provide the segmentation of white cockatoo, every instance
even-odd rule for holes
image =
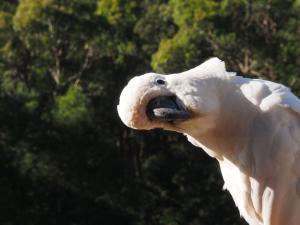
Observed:
[[[166,75],[150,73],[132,78],[121,94],[118,112],[121,119],[127,126],[136,129],[146,129],[161,128],[182,133],[187,136],[188,140],[193,144],[200,147],[210,155],[218,160],[224,180],[224,188],[229,191],[241,214],[250,225],[300,225],[300,100],[286,87],[280,84],[264,80],[243,78],[225,70],[225,63],[217,58],[212,58],[199,66],[181,73]]]

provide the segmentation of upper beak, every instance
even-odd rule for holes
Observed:
[[[190,113],[181,105],[183,104],[178,104],[177,97],[175,96],[161,96],[156,98],[155,98],[150,101],[147,106],[147,113],[148,117],[152,120],[165,121],[165,122],[176,121],[181,121],[186,120],[190,118]]]

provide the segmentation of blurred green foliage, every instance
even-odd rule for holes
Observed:
[[[300,95],[300,8],[299,1],[261,0],[256,1],[232,0],[202,0],[198,1],[160,0],[123,1],[119,0],[40,0],[2,0],[0,4],[0,204],[0,224],[7,225],[15,224],[32,225],[38,224],[93,225],[97,224],[114,225],[224,225],[244,224],[228,193],[222,191],[222,179],[216,162],[191,145],[181,135],[157,131],[136,131],[126,128],[119,119],[116,110],[119,95],[123,87],[132,76],[145,73],[153,70],[164,73],[179,72],[197,65],[209,57],[218,56],[227,62],[228,69],[252,77],[269,79],[284,83]]]
[[[56,121],[67,126],[68,125],[74,125],[79,123],[82,121],[87,120],[92,116],[88,114],[92,111],[90,110],[88,106],[88,98],[84,94],[81,89],[75,86],[70,86],[68,90],[65,95],[61,96],[58,96],[55,100],[55,105],[53,111],[52,111],[55,122]],[[30,106],[32,105],[31,103]]]

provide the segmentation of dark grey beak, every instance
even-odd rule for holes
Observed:
[[[176,96],[161,96],[156,98],[155,98],[150,101],[147,106],[147,113],[148,117],[152,120],[165,121],[163,122],[180,121],[186,120],[190,118],[190,115],[184,107],[179,102]]]

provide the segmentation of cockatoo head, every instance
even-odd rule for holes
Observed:
[[[222,97],[222,93],[220,90],[220,85],[224,86],[221,81],[223,81],[230,77],[230,73],[226,72],[224,62],[215,57],[195,68],[181,73],[175,74],[165,75],[153,73],[149,73],[132,78],[122,92],[120,97],[120,101],[118,107],[118,112],[121,119],[127,126],[136,129],[146,129],[161,128],[181,132],[185,132],[194,128],[194,123],[203,122],[201,128],[204,131],[214,126],[214,118],[220,111],[220,100]]]

